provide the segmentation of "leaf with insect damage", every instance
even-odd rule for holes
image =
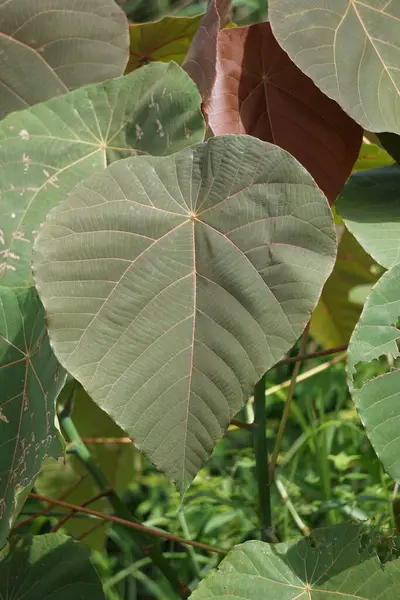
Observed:
[[[48,456],[58,457],[62,452],[55,423],[55,400],[65,381],[64,370],[60,367],[51,350],[44,321],[44,311],[34,287],[28,288],[10,288],[0,287],[0,436],[1,458],[0,485],[0,548],[4,542],[9,530],[13,516],[15,497],[21,490],[30,484],[39,472],[42,462]]]

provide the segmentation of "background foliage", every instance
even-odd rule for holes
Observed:
[[[331,12],[321,0],[246,0],[203,2],[183,0],[85,0],[80,7],[69,0],[47,0],[45,13],[39,3],[11,0],[0,13],[0,105],[0,443],[0,597],[35,597],[129,600],[235,597],[261,599],[270,594],[316,598],[393,598],[399,591],[400,516],[398,443],[399,239],[399,68],[400,15],[395,2],[337,2]],[[128,281],[120,278],[127,264],[155,245]],[[157,346],[159,334],[184,320],[189,326]],[[146,352],[139,370],[128,372],[141,343]],[[275,310],[273,319],[262,321],[265,305]],[[163,244],[164,236],[178,231],[174,244]],[[254,347],[260,330],[269,344]],[[114,290],[113,303],[97,308]],[[174,350],[180,358],[170,366],[169,357]],[[336,261],[332,214],[338,242]],[[178,385],[188,380],[190,396]],[[187,298],[187,314],[182,315],[182,298]],[[35,240],[34,278],[30,270]],[[252,385],[268,369],[252,395]],[[233,373],[240,385],[228,387]],[[144,312],[147,300],[157,308]],[[311,311],[312,319],[297,342]]]

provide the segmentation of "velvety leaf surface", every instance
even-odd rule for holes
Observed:
[[[270,600],[378,600],[391,600],[400,593],[400,564],[398,560],[382,567],[377,556],[368,552],[361,544],[361,531],[356,525],[345,524],[329,528],[316,530],[312,534],[313,542],[308,538],[296,542],[275,544],[269,544],[258,541],[250,541],[236,546],[222,562],[218,569],[205,577],[191,596],[191,600]]]
[[[381,148],[375,144],[363,142],[355,166],[354,164],[353,172],[364,170],[373,169],[385,166],[391,166],[394,162],[393,158],[382,148]]]
[[[331,213],[325,198],[301,165],[285,151],[250,137],[229,135],[215,138],[169,157],[138,157],[114,163],[103,173],[81,183],[49,217],[37,240],[35,256],[36,283],[48,314],[53,347],[62,364],[81,382],[93,399],[131,436],[138,447],[184,491],[227,428],[230,419],[243,405],[257,379],[280,358],[301,334],[334,262],[336,244]]]
[[[327,348],[347,344],[361,313],[361,307],[350,300],[350,293],[354,287],[368,284],[373,285],[378,278],[375,261],[365,252],[350,232],[345,229],[339,244],[337,258],[334,269],[324,286],[320,300],[312,316],[311,323],[311,332],[314,338],[323,346]]]
[[[12,539],[9,550],[3,557],[0,563],[0,597],[5,600],[105,600],[102,585],[95,569],[90,561],[88,550],[65,535],[55,533],[28,538],[18,537]]]
[[[338,200],[337,208],[346,225],[366,251],[381,265],[388,268],[400,262],[400,166],[395,165],[387,167],[368,170],[353,174],[342,191]]]
[[[204,15],[199,14],[193,17],[179,17],[167,16],[155,22],[143,23],[134,23],[129,26],[130,38],[130,56],[126,70],[127,74],[128,73],[150,62],[157,61],[165,62],[172,61],[182,65],[192,40]]]
[[[395,363],[396,368],[388,368],[386,373],[372,380],[360,382],[356,377],[356,368],[359,363],[368,363],[378,358],[388,356],[391,364],[399,355],[400,330],[397,325],[400,317],[400,265],[396,265],[384,274],[369,294],[360,319],[351,338],[348,351],[348,368],[349,384],[358,412],[372,444],[384,467],[395,481],[400,482],[400,440],[399,436],[400,412],[400,371]]]
[[[275,37],[296,64],[330,97],[334,99],[364,128],[371,131],[400,133],[400,74],[399,63],[400,41],[400,3],[396,0],[295,0],[269,0],[269,16]]]
[[[200,109],[201,98],[194,84],[178,65],[154,63],[128,76],[80,89],[31,108],[8,116],[0,125],[0,178],[2,182],[0,201],[0,285],[25,285],[31,283],[31,252],[32,240],[48,212],[84,177],[103,169],[111,162],[136,152],[160,155],[172,153],[188,145],[203,140],[204,124]]]
[[[216,78],[217,48],[217,42],[220,29],[227,25],[230,19],[232,7],[232,0],[210,0],[207,12],[205,14],[190,46],[189,50],[183,63],[183,67],[196,83],[200,91],[205,106],[209,100],[210,96]]]
[[[49,497],[61,497],[66,501],[75,504],[81,504],[97,495],[99,490],[97,485],[78,459],[71,454],[67,454],[65,462],[50,460],[46,461],[42,468],[39,476],[35,482],[35,488],[39,493]],[[87,443],[93,457],[117,493],[121,493],[126,490],[133,477],[133,458],[135,450],[133,445],[119,443],[109,444]],[[72,416],[74,424],[82,438],[114,438],[127,437],[125,433],[112,421],[110,417],[95,404],[81,387],[75,397],[74,406]],[[63,527],[72,537],[76,537],[91,530],[93,526],[93,519],[88,518],[68,519]],[[84,544],[99,550],[104,550],[105,534],[111,523],[104,522],[103,527],[98,527],[91,533],[84,536]],[[90,504],[90,508],[103,512],[111,512],[110,504],[107,498],[102,498]],[[67,385],[62,392],[62,396],[71,393]],[[69,512],[59,507],[60,512]]]
[[[254,25],[221,31],[218,37],[217,54],[217,73],[209,104],[205,108],[209,124],[215,135],[227,133],[246,133],[275,144],[285,149],[298,159],[314,178],[332,204],[350,174],[358,155],[362,139],[362,129],[333,101],[323,94],[307,76],[293,63],[275,40],[269,22]]]
[[[0,450],[1,454],[0,469],[0,548],[4,542],[7,535],[14,510],[14,500],[16,493],[29,484],[39,472],[42,461],[47,456],[59,456],[62,452],[55,425],[55,400],[64,382],[65,377],[50,348],[44,321],[44,311],[34,288],[13,289],[0,287]]]
[[[122,75],[128,58],[129,38],[127,20],[124,13],[113,0],[79,0],[8,0],[0,3],[0,118],[13,111],[25,108],[82,86]]]

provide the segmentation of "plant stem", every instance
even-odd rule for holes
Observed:
[[[299,530],[306,536],[310,535],[310,529],[303,521],[294,506],[289,496],[286,488],[281,479],[277,477],[275,480],[276,485],[282,500],[282,502],[287,508]]]
[[[333,365],[344,360],[348,354],[345,351],[332,359],[302,373],[297,377],[297,383],[304,381],[328,369]],[[291,384],[292,378],[287,380],[280,384],[273,386],[266,390],[265,395],[267,396],[272,395],[286,388],[289,388]]]
[[[335,347],[324,350],[312,353],[300,355],[300,354],[296,356],[287,358],[280,361],[275,364],[274,367],[291,364],[300,361],[322,357],[326,356],[345,351],[347,350],[347,344]]]
[[[125,521],[134,521],[129,510],[112,487],[104,474],[93,459],[92,455],[84,443],[73,422],[71,415],[74,398],[76,394],[76,385],[73,384],[70,396],[66,404],[59,413],[59,421],[66,438],[69,443],[67,451],[76,455],[96,482],[101,492],[106,493],[109,501],[116,515]],[[142,528],[141,533],[130,535],[130,540],[133,546],[138,552],[150,555],[154,564],[163,574],[169,582],[173,589],[178,593],[181,598],[187,598],[190,592],[186,585],[182,582],[176,573],[164,558],[158,546],[154,545],[154,539],[150,538]]]
[[[272,531],[272,517],[270,491],[270,484],[268,470],[268,454],[266,434],[266,408],[265,389],[266,379],[264,374],[260,381],[256,384],[254,392],[254,399],[255,419],[252,430],[255,455],[255,467],[258,491],[259,516],[261,528],[261,539],[264,541],[271,541]]]
[[[197,560],[197,555],[193,547],[189,546],[188,550],[193,566],[196,578],[197,577],[199,581],[201,578],[201,570],[199,564]],[[184,536],[189,539],[191,538],[190,534],[184,514],[181,510],[178,515],[179,520]]]
[[[295,362],[295,364],[290,382],[285,404],[277,435],[269,469],[269,477],[271,481],[273,480],[278,456],[282,440],[290,412],[290,406],[302,361]],[[307,341],[309,329],[309,322],[303,332],[300,343],[299,355],[303,355]]]
[[[156,529],[148,527],[140,523],[137,523],[131,520],[126,520],[119,517],[84,507],[31,492],[29,496],[40,501],[67,508],[75,512],[93,516],[116,524],[120,524],[128,528],[154,536],[159,538],[166,539],[186,545],[189,545],[203,550],[207,552],[217,553],[225,556],[229,551],[193,540],[188,540],[179,536]]]

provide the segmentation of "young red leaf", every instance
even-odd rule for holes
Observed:
[[[232,7],[232,0],[211,0],[207,10],[198,29],[182,66],[185,70],[192,78],[198,86],[203,100],[205,106],[209,100],[216,78],[217,48],[219,30],[229,23]]]
[[[332,100],[323,94],[307,76],[302,73],[277,43],[267,22],[254,25],[224,30],[219,33],[217,48],[218,57],[215,83],[212,90],[210,101],[204,108],[211,128],[216,135],[231,133],[246,133],[275,144],[285,149],[298,159],[314,178],[332,204],[346,181],[357,158],[362,139],[362,129]]]

